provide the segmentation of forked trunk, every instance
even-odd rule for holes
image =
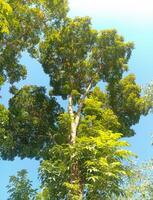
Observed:
[[[70,140],[70,144],[73,145],[74,145],[76,141],[77,131],[77,130],[80,120],[81,113],[84,101],[91,88],[92,84],[92,82],[90,82],[84,94],[80,100],[78,106],[77,112],[74,115],[73,106],[73,96],[70,94],[68,97],[68,112],[70,116],[71,122]],[[69,192],[68,197],[69,200],[82,200],[83,198],[83,185],[82,181],[80,177],[79,170],[79,166],[78,161],[74,161],[74,163],[72,163],[71,170],[71,172],[70,183],[73,184],[72,187],[72,189],[74,185],[74,190]],[[73,160],[73,156],[72,154],[72,158]],[[71,193],[72,191],[72,195]]]

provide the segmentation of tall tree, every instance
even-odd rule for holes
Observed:
[[[120,145],[114,146],[116,144],[115,140],[121,137],[115,134],[118,130],[123,136],[132,135],[130,127],[138,122],[141,114],[145,114],[144,105],[144,100],[140,96],[140,88],[136,85],[134,75],[130,75],[122,79],[123,74],[128,68],[127,64],[133,48],[133,43],[124,42],[123,37],[119,36],[115,30],[109,30],[97,32],[91,28],[90,18],[83,18],[67,19],[60,30],[49,30],[46,34],[46,40],[40,44],[41,58],[40,60],[44,70],[50,77],[50,84],[52,87],[52,94],[68,100],[68,107],[67,111],[68,115],[69,127],[67,135],[66,143],[59,146],[54,146],[50,152],[50,157],[49,161],[44,161],[42,165],[42,179],[51,190],[51,194],[55,194],[52,199],[65,198],[65,194],[68,199],[82,199],[85,191],[87,192],[84,198],[91,199],[105,198],[111,192],[116,192],[121,179],[118,179],[121,168],[123,167],[120,161],[122,157],[126,158],[125,151],[117,156],[116,152]],[[103,95],[99,91],[95,92],[95,97],[90,97],[90,93],[95,86],[100,81],[107,83],[107,89]],[[107,139],[113,146],[105,149],[102,144],[107,143]],[[117,171],[111,172],[108,166],[116,166],[117,161]],[[103,175],[105,163],[109,172]],[[47,179],[49,172],[54,179]],[[84,129],[80,131],[85,119],[87,124],[84,124]],[[110,150],[111,152],[111,160],[108,159]],[[55,188],[61,188],[56,194]],[[90,110],[86,117],[85,110]],[[115,138],[112,138],[111,131],[112,131]],[[89,97],[87,105],[86,98]],[[65,164],[70,160],[69,165]],[[98,102],[99,95],[101,97]],[[63,169],[65,173],[61,173]],[[57,183],[57,186],[52,186]]]
[[[32,184],[30,180],[29,180],[27,176],[27,172],[26,170],[22,170],[17,172],[17,176],[11,176],[9,181],[9,185],[7,186],[9,195],[8,200],[34,200],[36,196],[36,190],[32,189]]]
[[[73,19],[66,18],[52,27],[52,22],[47,21],[47,27],[44,32],[43,39],[39,46],[40,56],[39,60],[45,72],[50,78],[50,82],[51,90],[48,96],[43,88],[35,86],[26,86],[19,90],[12,88],[13,97],[9,101],[9,110],[6,114],[6,118],[0,142],[1,146],[0,150],[2,159],[12,159],[16,156],[41,158],[40,176],[42,181],[42,185],[49,193],[49,198],[53,200],[62,199],[107,199],[113,193],[117,195],[122,194],[121,185],[123,179],[122,176],[128,176],[129,172],[128,167],[122,163],[132,154],[130,152],[121,148],[129,145],[120,138],[124,136],[130,136],[134,134],[131,126],[138,123],[139,119],[142,114],[146,114],[144,99],[140,95],[141,90],[135,81],[135,75],[122,76],[128,69],[128,62],[133,48],[133,44],[129,42],[125,42],[123,37],[114,30],[95,31],[91,26],[90,18],[86,17],[82,18],[78,17]],[[64,109],[57,103],[55,97],[61,97],[68,102],[68,107]],[[26,39],[24,47],[31,51],[33,48]],[[102,91],[96,87],[98,83],[107,88]]]

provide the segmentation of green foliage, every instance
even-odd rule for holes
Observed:
[[[40,28],[41,18],[43,17],[39,16],[40,11],[38,9],[30,8],[30,4],[25,1],[14,1],[10,0],[8,1],[7,1],[9,5],[12,9],[12,13],[9,16],[8,21],[10,33],[6,35],[6,33],[2,38],[0,41],[0,70],[1,68],[0,74],[6,79],[8,78],[9,82],[12,83],[21,79],[19,78],[25,78],[26,74],[26,71],[25,66],[21,65],[19,61],[20,56],[22,51],[24,51],[27,47],[28,49],[30,48],[37,43],[39,38],[38,36]]]
[[[45,30],[49,26],[54,24],[52,22],[58,22],[63,17],[64,17],[67,11],[67,1],[63,0],[30,0],[9,0],[6,2],[1,0],[0,3],[0,63],[0,75],[4,77],[4,79],[8,79],[11,84],[22,79],[26,78],[26,68],[20,62],[21,53],[26,50],[33,56],[37,56],[35,47],[39,42],[40,38]],[[2,36],[1,33],[5,33]],[[50,22],[48,22],[49,18]]]
[[[6,127],[8,123],[9,118],[8,117],[8,111],[4,106],[0,104],[0,136],[3,136],[6,130]],[[2,139],[1,137],[0,141]]]
[[[39,192],[36,196],[36,200],[49,200],[50,198],[50,196],[47,188],[43,188],[41,192]]]
[[[79,129],[78,131],[81,136],[84,132],[89,134],[91,136],[95,136],[98,129],[99,130],[111,130],[115,132],[119,130],[120,126],[120,124],[117,117],[111,109],[108,103],[108,98],[107,94],[101,91],[100,88],[96,87],[90,94],[88,98],[85,100],[83,110],[82,120],[80,126],[79,124]]]
[[[3,147],[7,145],[5,149],[1,149],[1,157],[6,158],[12,159],[16,156],[20,156],[21,158],[28,157],[34,157],[38,158],[43,155],[44,151],[49,147],[53,145],[54,142],[53,137],[54,134],[57,129],[56,124],[56,120],[58,116],[62,110],[59,105],[53,97],[49,97],[45,94],[45,90],[43,87],[31,86],[25,86],[21,89],[16,91],[14,96],[10,99],[9,106],[9,122],[6,128],[7,132],[7,136],[3,133]],[[6,148],[10,148],[10,154],[6,153]],[[8,142],[11,144],[8,146]]]
[[[61,113],[58,117],[57,123],[58,125],[58,130],[54,136],[56,143],[57,144],[65,144],[69,142],[70,137],[70,133],[71,121],[68,113],[65,112]]]
[[[40,45],[41,58],[40,59],[44,70],[50,77],[50,84],[52,87],[52,94],[56,95],[60,95],[65,99],[71,94],[73,97],[73,104],[78,104],[80,100],[80,96],[84,94],[89,84],[91,84],[91,88],[95,86],[100,81],[108,83],[107,90],[109,101],[110,108],[117,116],[121,126],[120,131],[126,136],[130,136],[135,133],[129,128],[138,122],[141,114],[146,114],[144,99],[140,96],[141,89],[135,82],[135,78],[132,74],[122,79],[124,72],[128,70],[128,66],[127,64],[133,48],[133,44],[129,42],[125,42],[122,36],[118,35],[115,30],[111,30],[97,31],[92,29],[90,19],[89,17],[81,18],[78,17],[73,19],[66,19],[64,25],[59,29],[49,29],[45,36],[47,38]]]
[[[29,180],[27,176],[27,172],[26,170],[22,170],[17,172],[17,176],[11,176],[9,181],[9,185],[7,186],[8,190],[9,196],[8,200],[33,200],[35,199],[36,191],[37,190],[32,189],[32,184],[30,180]]]
[[[73,20],[71,19],[66,19],[63,25],[60,30],[49,30],[46,34],[46,38],[45,42],[42,42],[40,46],[41,56],[41,62],[43,66],[45,72],[50,75],[51,81],[51,86],[53,86],[53,94],[62,95],[63,98],[73,90],[80,92],[80,88],[82,91],[85,86],[85,82],[84,80],[87,68],[89,68],[88,63],[86,59],[90,50],[94,43],[96,36],[96,31],[91,29],[90,19],[88,18],[77,18]],[[86,78],[88,78],[89,74],[88,75]]]
[[[0,157],[2,157],[2,153],[1,155],[2,151],[4,154],[11,154],[11,151],[10,146],[11,148],[13,144],[9,134],[7,130],[7,129],[9,122],[9,113],[8,109],[6,109],[1,103],[0,105]],[[4,142],[5,140],[5,144]]]
[[[110,81],[115,80],[122,77],[123,72],[127,70],[127,63],[130,56],[133,45],[130,43],[126,43],[121,36],[119,36],[115,30],[97,31],[92,29],[91,26],[90,18],[87,17],[81,18],[78,17],[74,19],[66,19],[65,22],[61,28],[57,30],[53,29],[48,31],[46,34],[46,40],[40,44],[41,58],[40,60],[43,66],[44,71],[50,76],[50,83],[53,88],[53,95],[60,95],[64,98],[74,90],[79,94],[83,94],[87,87],[90,82],[91,82],[93,86],[100,80],[106,81]]]
[[[20,62],[21,53],[26,50],[32,55],[36,56],[35,46],[38,44],[39,40],[43,33],[48,27],[57,26],[65,15],[68,9],[66,0],[42,0],[38,1],[34,0],[25,0],[27,1],[19,0],[8,0],[7,2],[0,0],[0,6],[2,7],[0,15],[8,15],[7,20],[8,29],[10,30],[9,34],[4,33],[0,39],[0,87],[6,80],[11,83],[11,84],[21,79],[26,77],[26,68]],[[1,151],[1,156],[4,159],[12,159],[17,155],[22,157],[22,158],[26,156],[31,157],[35,156],[40,158],[40,155],[44,149],[53,144],[52,134],[55,127],[55,122],[60,109],[54,98],[45,96],[43,89],[39,88],[37,93],[42,93],[42,99],[31,96],[34,91],[32,92],[33,89],[38,90],[26,87],[17,92],[14,87],[11,89],[13,93],[18,92],[10,101],[9,116],[9,123],[5,128],[6,131],[2,133],[0,137]],[[19,141],[24,143],[20,146]],[[30,115],[31,108],[33,113]],[[45,104],[43,108],[40,107]],[[33,144],[34,149],[31,148]],[[33,103],[34,101],[34,105],[30,105]]]
[[[11,15],[12,9],[8,3],[4,0],[0,0],[0,41],[1,39],[1,38],[4,33],[8,34],[9,32],[9,30],[8,17],[10,13]]]
[[[80,183],[84,192],[84,199],[97,199],[109,197],[113,193],[118,194],[122,194],[121,185],[123,177],[129,175],[128,167],[127,167],[122,164],[122,160],[127,159],[131,153],[126,150],[120,150],[120,148],[127,145],[127,143],[117,140],[120,138],[120,134],[109,132],[100,132],[98,137],[82,137],[78,139],[76,145],[72,146],[57,145],[53,147],[50,151],[50,159],[44,161],[41,165],[41,169],[40,171],[43,185],[49,189],[50,195],[50,199],[68,199],[68,195],[70,192],[73,197],[76,196],[78,189],[78,182]],[[74,162],[78,162],[80,176],[74,184],[70,184],[71,182],[71,167]]]
[[[141,88],[136,84],[135,79],[135,75],[131,74],[117,82],[115,82],[109,83],[107,89],[109,97],[109,103],[111,107],[114,112],[118,117],[118,119],[121,125],[121,127],[119,131],[125,135],[126,136],[131,136],[135,134],[133,130],[130,127],[135,124],[139,122],[140,117],[142,114],[146,115],[147,114],[146,105],[145,99],[140,95],[141,91]]]

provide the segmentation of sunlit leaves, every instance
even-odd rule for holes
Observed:
[[[82,123],[80,124],[79,129],[83,134],[84,130],[86,134],[87,131],[89,135],[93,135],[95,133],[96,135],[96,129],[101,130],[111,130],[116,131],[119,129],[120,125],[120,124],[118,121],[118,119],[114,112],[113,112],[109,106],[107,96],[107,94],[102,92],[100,89],[101,88],[96,87],[90,95],[85,101],[83,111]]]
[[[0,0],[0,40],[1,42],[1,37],[4,33],[8,34],[9,32],[9,27],[8,18],[12,11],[12,9],[10,5],[4,0]]]
[[[65,199],[63,198],[69,199],[69,195],[75,198],[79,198],[79,189],[76,189],[81,185],[84,195],[83,199],[99,199],[108,197],[112,194],[118,194],[122,195],[123,191],[121,188],[121,184],[123,180],[123,177],[127,177],[130,171],[127,166],[123,164],[123,161],[128,161],[129,157],[134,155],[131,152],[125,149],[129,144],[121,139],[122,135],[119,133],[113,132],[118,128],[119,124],[116,117],[112,111],[109,119],[107,116],[107,112],[103,112],[105,106],[105,109],[107,104],[106,99],[106,95],[101,92],[97,87],[86,100],[83,110],[83,114],[82,117],[77,134],[77,138],[76,143],[72,145],[66,144],[62,144],[54,145],[54,147],[49,150],[48,159],[41,162],[40,174],[43,185],[43,187],[47,187],[51,197],[50,199]],[[79,176],[78,177],[72,185],[71,183],[71,178],[72,174],[71,169],[75,162],[76,164]],[[60,124],[64,127],[68,122],[67,115],[65,114],[60,117]],[[64,129],[66,134],[65,136],[67,139],[67,129]],[[105,115],[108,122],[106,125]],[[112,122],[112,126],[108,126],[109,122],[110,124]],[[112,121],[112,117],[114,117],[114,123]],[[64,123],[64,115],[66,120]],[[112,131],[108,130],[112,128]],[[100,101],[103,99],[104,101]]]
[[[43,184],[48,188],[50,193],[51,199],[56,199],[58,198],[63,199],[68,195],[68,191],[71,190],[72,195],[78,185],[78,184],[70,185],[71,169],[72,163],[77,161],[79,164],[79,172],[80,176],[78,180],[82,185],[85,195],[84,199],[89,199],[94,198],[94,194],[99,198],[103,198],[117,192],[122,193],[120,186],[123,177],[128,175],[128,168],[122,164],[121,160],[125,160],[132,155],[129,151],[125,150],[119,150],[120,148],[128,145],[128,144],[119,140],[122,135],[115,133],[109,132],[99,132],[99,136],[95,137],[83,137],[79,138],[74,146],[62,146],[57,145],[52,149],[50,151],[50,159],[45,161],[41,165],[41,176]],[[70,189],[70,186],[75,187]]]

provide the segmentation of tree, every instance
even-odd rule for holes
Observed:
[[[98,121],[99,117],[105,110],[106,106],[112,110],[105,113],[103,118],[110,120],[113,114],[114,114],[117,120],[116,125],[112,130],[113,134],[118,131],[124,135],[131,135],[134,133],[130,129],[131,126],[139,121],[139,117],[143,112],[145,115],[144,104],[144,100],[140,96],[140,88],[136,85],[134,75],[130,75],[122,79],[123,72],[127,70],[127,63],[130,57],[133,46],[133,44],[124,42],[123,38],[117,34],[116,30],[109,30],[97,32],[91,28],[90,19],[88,18],[76,18],[73,20],[68,18],[60,31],[52,30],[46,33],[46,40],[40,44],[41,58],[40,60],[44,70],[50,77],[50,83],[53,89],[51,94],[58,96],[62,96],[63,99],[68,99],[68,110],[67,110],[70,121],[68,137],[66,141],[67,146],[56,146],[51,150],[50,161],[45,161],[42,165],[42,180],[47,182],[47,177],[53,176],[55,183],[59,184],[56,188],[62,188],[63,182],[65,182],[65,174],[69,179],[70,185],[66,183],[68,190],[66,193],[66,186],[63,190],[57,191],[57,197],[55,197],[56,191],[51,191],[54,195],[53,199],[63,198],[70,190],[70,196],[76,194],[76,199],[81,199],[82,191],[87,190],[90,199],[90,193],[94,194],[96,199],[105,196],[105,191],[109,194],[107,190],[109,184],[104,182],[105,190],[99,188],[102,176],[107,180],[107,176],[101,175],[93,177],[94,181],[91,190],[84,185],[89,183],[86,178],[89,170],[93,171],[87,168],[88,158],[88,154],[84,155],[84,144],[85,147],[93,150],[90,159],[90,167],[96,163],[94,167],[94,174],[102,168],[98,164],[103,157],[103,142],[99,144],[102,149],[98,154],[99,157],[92,162],[92,158],[96,153],[98,144],[94,140],[101,141],[105,138],[105,134],[111,139],[110,127],[105,127],[104,122]],[[96,93],[96,97],[89,101],[89,105],[85,105],[85,100],[95,86],[100,81],[107,82],[107,89],[105,92],[106,105],[101,108],[104,99],[100,99],[98,103],[96,100],[99,92]],[[91,106],[92,103],[94,106],[94,112],[88,116],[89,118],[86,127],[91,126],[91,130],[87,131],[79,132],[81,126],[86,117],[84,115],[84,106]],[[98,124],[98,134],[93,135],[90,137],[94,127],[94,122]],[[65,159],[63,154],[59,153],[64,151],[67,156],[65,161],[61,162],[62,158]],[[98,104],[97,113],[99,112],[98,117],[93,114],[95,112],[97,103]],[[63,163],[68,163],[68,159],[70,162],[69,167]],[[113,150],[115,154],[115,151],[113,147],[111,153],[113,159]],[[46,185],[53,186],[50,179],[50,183]],[[84,175],[81,168],[85,169]],[[115,185],[110,188],[115,190]],[[103,130],[103,125],[104,127],[104,132],[99,132]],[[120,160],[120,155],[116,161]],[[62,181],[61,174],[63,174],[63,179]],[[81,157],[82,153],[85,157]],[[85,162],[80,160],[82,158]],[[59,161],[56,160],[60,157]],[[109,113],[109,117],[106,115]],[[94,120],[92,122],[92,116]],[[55,167],[53,164],[55,161]]]
[[[32,184],[30,180],[29,180],[27,176],[27,172],[26,170],[22,170],[17,172],[17,176],[11,176],[9,181],[9,185],[7,186],[8,190],[9,196],[8,200],[34,200],[36,195],[36,190],[32,189]]]
[[[152,160],[151,160],[141,164],[133,164],[131,165],[132,169],[132,175],[129,179],[125,180],[124,185],[123,183],[123,188],[125,192],[125,196],[123,197],[117,197],[113,196],[113,199],[116,200],[137,200],[141,199],[144,200],[152,200],[153,198],[153,182],[152,175],[153,171],[152,166]]]
[[[13,89],[12,93],[14,94],[9,103],[9,107],[8,120],[5,126],[5,133],[2,133],[1,148],[1,157],[5,159],[12,159],[16,156],[41,158],[40,176],[42,181],[42,187],[46,189],[49,193],[50,199],[54,200],[61,199],[108,199],[113,193],[119,195],[123,193],[121,186],[124,176],[130,175],[129,168],[124,163],[132,153],[122,148],[129,145],[120,139],[124,136],[130,136],[135,133],[130,127],[138,122],[141,114],[146,114],[144,98],[140,96],[141,88],[136,84],[134,75],[122,76],[128,69],[128,62],[133,48],[133,44],[129,42],[125,42],[123,37],[118,34],[116,30],[95,31],[91,26],[90,18],[86,17],[81,18],[79,17],[73,19],[67,18],[63,19],[61,23],[54,26],[48,26],[45,30],[43,39],[39,45],[40,56],[39,60],[45,72],[50,78],[50,82],[51,90],[48,96],[43,89],[36,86],[25,86],[19,90]],[[64,109],[55,100],[58,95],[68,102],[68,107]],[[97,83],[107,87],[103,91],[97,87]]]

